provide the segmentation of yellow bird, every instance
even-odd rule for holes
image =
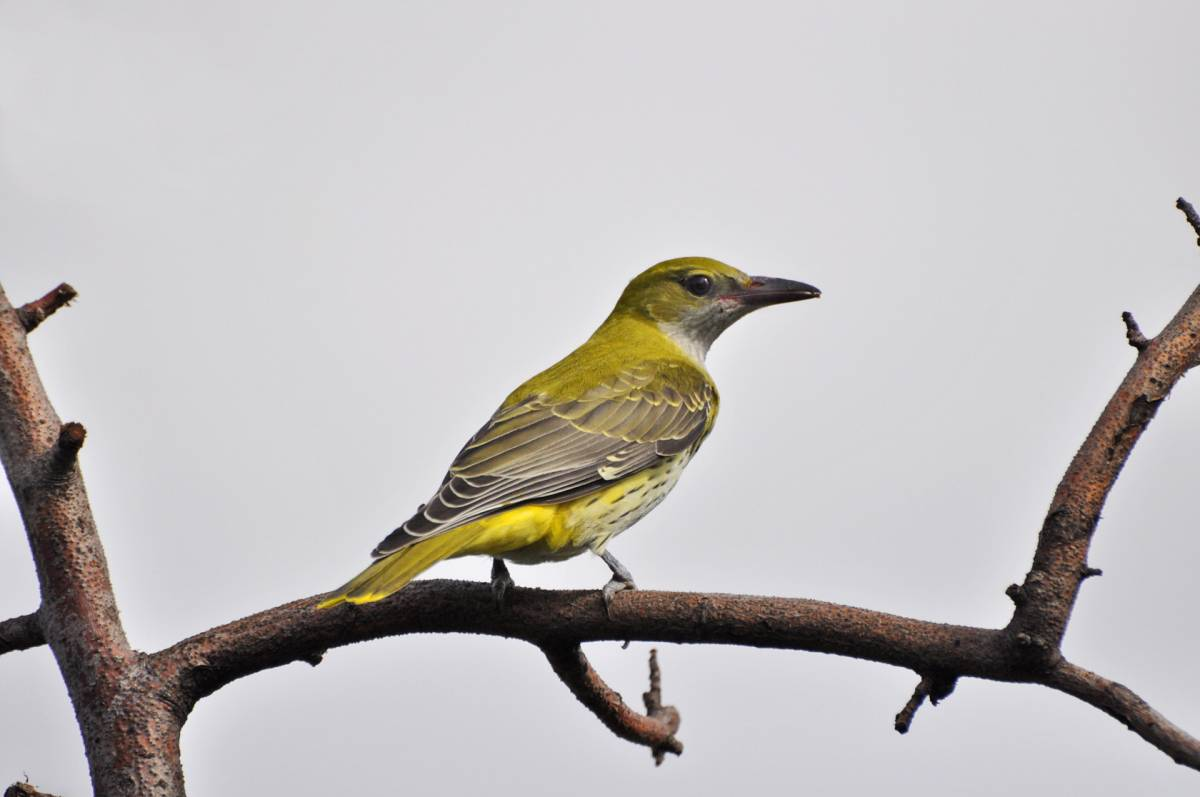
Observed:
[[[503,560],[524,564],[559,561],[590,551],[600,556],[614,574],[601,592],[607,607],[619,590],[636,588],[630,572],[606,549],[610,540],[645,516],[665,498],[715,423],[719,395],[703,361],[712,342],[735,321],[762,306],[819,297],[820,291],[808,284],[779,278],[753,277],[714,259],[690,257],[661,262],[630,281],[610,315],[580,348],[516,388],[458,454],[433,497],[373,550],[374,562],[319,605],[377,601],[403,588],[416,576],[442,559],[471,555],[493,556],[492,587],[499,603],[512,582]]]

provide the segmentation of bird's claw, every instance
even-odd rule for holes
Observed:
[[[637,590],[636,584],[631,580],[625,580],[615,576],[604,585],[601,592],[607,614],[611,619],[612,613],[612,603],[615,595],[624,590]]]
[[[505,600],[508,589],[515,585],[502,559],[494,558],[492,567],[490,584],[494,599],[498,610],[503,611],[506,604]]]
[[[612,615],[612,602],[616,593],[623,590],[632,590],[637,589],[632,576],[628,569],[618,561],[610,551],[605,550],[599,553],[602,559],[608,566],[613,574],[612,579],[602,588],[602,596],[605,606],[606,613],[611,619]]]

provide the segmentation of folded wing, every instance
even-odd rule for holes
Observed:
[[[711,426],[717,400],[714,389],[699,371],[676,363],[647,363],[626,369],[614,379],[590,389],[577,399],[555,401],[544,395],[534,395],[499,409],[458,454],[436,494],[410,519],[381,542],[372,555],[382,557],[416,542],[522,504],[561,503],[604,488],[607,484],[651,466],[663,458],[697,447]]]

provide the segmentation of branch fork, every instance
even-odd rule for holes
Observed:
[[[681,721],[679,711],[672,706],[663,706],[661,698],[661,674],[657,660],[657,650],[650,650],[650,689],[642,695],[647,714],[639,713],[630,708],[616,691],[608,686],[590,664],[578,643],[548,644],[541,647],[553,670],[581,703],[596,715],[606,727],[619,737],[650,748],[656,765],[661,765],[667,753],[682,755],[683,745],[675,737]]]

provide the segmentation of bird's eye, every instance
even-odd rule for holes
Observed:
[[[684,287],[691,293],[696,296],[706,296],[711,290],[713,285],[712,280],[709,276],[702,274],[695,274],[686,278],[683,283]]]

